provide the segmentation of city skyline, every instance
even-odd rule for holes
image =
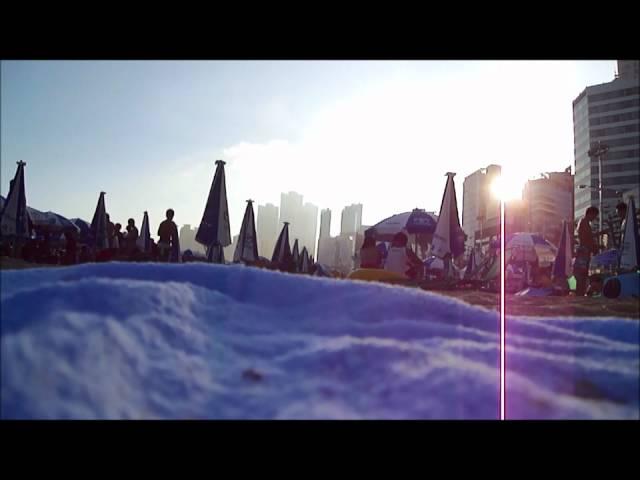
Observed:
[[[91,218],[100,191],[106,191],[106,207],[113,218],[121,222],[132,216],[139,225],[144,210],[149,211],[150,229],[154,232],[168,207],[175,209],[177,224],[199,225],[218,157],[227,161],[227,184],[232,235],[238,234],[247,197],[261,204],[276,203],[279,193],[293,189],[304,192],[308,203],[336,211],[355,202],[367,204],[361,223],[373,224],[397,212],[421,208],[437,211],[445,180],[442,165],[455,172],[459,191],[462,179],[482,165],[501,163],[506,173],[513,162],[522,185],[529,176],[562,168],[573,159],[571,102],[584,87],[611,80],[616,61],[586,62],[551,61],[355,62],[127,62],[2,61],[1,192],[5,197],[18,160],[27,161],[25,172],[28,204],[38,209],[55,211],[69,218]],[[254,78],[260,78],[261,88],[257,90]]]

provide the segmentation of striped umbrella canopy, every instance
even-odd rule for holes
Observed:
[[[10,183],[10,189],[7,197],[0,211],[0,233],[4,236],[8,236],[18,238],[27,238],[30,236],[29,221],[29,215],[27,209],[26,194],[24,178],[24,170],[25,162],[19,160],[14,178]]]
[[[434,233],[437,222],[437,216],[420,209],[415,209],[412,211],[393,215],[383,220],[366,230],[366,236],[371,236],[377,241],[392,241],[394,236],[400,232],[408,234],[418,234],[429,235]]]
[[[505,237],[505,256],[507,262],[511,259],[535,263],[536,259],[541,267],[549,266],[553,263],[557,253],[557,248],[539,234],[526,232],[520,232]]]

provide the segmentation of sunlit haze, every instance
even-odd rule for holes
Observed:
[[[363,224],[371,225],[390,215],[418,207],[438,212],[445,183],[445,172],[454,170],[460,213],[463,177],[492,163],[504,165],[503,195],[510,198],[519,194],[526,179],[545,171],[561,171],[573,163],[572,101],[588,85],[612,81],[616,62],[523,61],[423,62],[295,62],[130,62],[10,62],[2,62],[1,113],[1,194],[6,196],[18,159],[28,162],[25,170],[28,205],[91,221],[100,190],[106,191],[107,210],[113,220],[124,224],[130,216],[140,225],[143,210],[148,210],[153,234],[168,207],[175,209],[177,224],[199,225],[214,172],[214,160],[225,159],[232,235],[239,232],[246,199],[279,205],[280,192],[295,191],[320,208],[333,209],[332,233],[338,233],[341,208],[351,203],[363,203]]]

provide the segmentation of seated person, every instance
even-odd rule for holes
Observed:
[[[383,256],[379,249],[376,246],[375,241],[372,237],[368,237],[364,239],[362,247],[360,251],[360,268],[369,268],[378,269],[382,268],[383,264]]]
[[[410,279],[416,279],[419,271],[422,266],[422,262],[412,250],[407,246],[408,238],[406,234],[399,232],[395,236],[385,262],[384,269],[398,274]]]

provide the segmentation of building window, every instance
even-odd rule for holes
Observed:
[[[589,107],[589,115],[600,113],[605,113],[611,111],[619,110],[636,107],[640,107],[640,98],[638,99],[634,99],[621,101],[608,104]]]
[[[625,121],[638,119],[640,115],[640,111],[635,111],[619,114],[610,115],[596,118],[590,118],[590,125],[594,126],[611,123],[621,122]]]
[[[591,138],[596,138],[611,135],[639,132],[640,123],[635,123],[633,124],[624,126],[607,128],[599,129],[590,131]]]
[[[640,93],[640,87],[631,87],[633,88],[622,89],[603,93],[599,94],[589,95],[588,98],[589,102],[595,102],[600,101],[627,96],[629,96]]]

